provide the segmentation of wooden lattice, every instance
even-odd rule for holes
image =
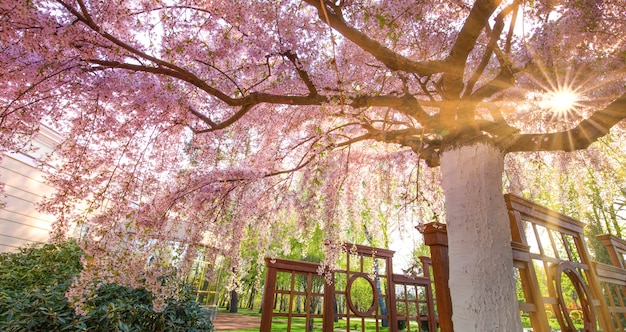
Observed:
[[[520,310],[529,314],[534,331],[543,332],[551,331],[548,321],[551,315],[555,316],[564,331],[575,331],[570,318],[574,310],[581,313],[585,331],[596,331],[598,327],[604,331],[611,331],[607,309],[596,272],[592,267],[592,262],[584,238],[584,224],[576,220],[513,195],[506,195],[505,199],[508,207],[510,216],[515,265],[520,276],[523,292],[520,296]],[[572,293],[568,294],[563,293],[564,283],[569,283]],[[566,298],[579,300],[568,304]]]
[[[611,323],[616,331],[626,331],[626,259],[626,241],[609,234],[597,236],[607,249],[613,265],[608,265],[599,263],[595,263],[595,267],[598,274],[600,283],[609,312],[611,316]]]
[[[393,273],[392,268],[393,251],[359,245],[345,244],[344,257],[338,268],[330,272],[330,280],[326,281],[324,276],[319,274],[321,268],[319,264],[313,263],[280,259],[266,259],[267,273],[262,314],[261,331],[271,331],[273,326],[284,323],[287,331],[397,331],[401,328],[406,331],[436,331],[437,321],[435,314],[433,294],[428,265],[431,260],[425,259],[425,267],[426,275],[422,277],[410,277]]]
[[[614,266],[592,262],[584,238],[583,223],[513,195],[505,195],[505,200],[509,211],[515,272],[518,283],[518,298],[521,315],[529,317],[533,332],[552,332],[549,322],[551,318],[559,324],[562,331],[571,332],[577,331],[573,324],[574,320],[582,323],[582,331],[626,332],[626,269],[624,269],[624,259],[626,255],[626,242],[613,236],[600,236],[613,260]],[[431,246],[432,267],[435,272],[434,280],[437,296],[437,306],[439,313],[439,322],[442,332],[453,332],[452,314],[448,284],[448,267],[446,226],[439,224],[428,224],[421,228],[427,245]]]

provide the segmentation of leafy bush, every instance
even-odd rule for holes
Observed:
[[[144,289],[134,289],[114,284],[104,284],[99,288],[95,297],[87,303],[90,309],[86,315],[82,316],[76,314],[64,295],[71,283],[72,279],[81,269],[80,259],[82,252],[74,242],[67,242],[57,245],[49,244],[21,249],[19,253],[8,253],[0,254],[0,331],[213,331],[213,325],[203,314],[191,295],[191,289],[186,287],[181,300],[170,300],[164,311],[156,312],[151,308],[152,295]]]
[[[581,324],[583,316],[582,311],[575,309],[569,312],[570,317],[574,323],[578,323]]]
[[[4,253],[0,254],[0,291],[24,291],[56,285],[72,279],[82,268],[80,261],[83,252],[73,240],[58,244],[45,244],[25,247],[20,249],[18,253]]]

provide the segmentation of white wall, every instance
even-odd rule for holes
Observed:
[[[36,158],[51,151],[60,139],[59,135],[42,125],[40,131],[34,139],[32,144],[39,149],[30,154],[18,153],[5,154],[0,165],[0,182],[5,183],[5,197],[0,200],[6,204],[5,208],[0,208],[0,252],[15,251],[19,247],[31,242],[47,242],[51,224],[54,220],[54,216],[42,213],[37,211],[37,204],[44,196],[53,193],[53,188],[43,183],[43,172],[37,169]]]

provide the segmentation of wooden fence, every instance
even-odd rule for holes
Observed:
[[[426,243],[431,249],[431,258],[422,258],[424,276],[410,277],[392,273],[393,252],[383,249],[347,244],[344,251],[345,256],[338,269],[331,271],[329,283],[319,274],[320,264],[267,258],[267,274],[262,313],[261,331],[272,331],[272,324],[287,324],[287,331],[433,331],[450,332],[454,331],[448,281],[449,270],[446,225],[433,223],[421,229]],[[585,240],[583,223],[513,195],[505,195],[510,220],[513,254],[521,319],[528,319],[534,332],[552,332],[550,323],[559,325],[562,331],[573,332],[581,329],[585,331],[626,332],[626,241],[610,235],[604,235],[597,237],[608,250],[613,265],[592,262]],[[363,301],[362,289],[367,290],[368,296]]]
[[[423,277],[410,277],[393,273],[392,268],[393,251],[360,245],[346,244],[343,249],[344,257],[339,264],[341,266],[326,275],[320,275],[321,266],[315,263],[278,259],[266,259],[267,271],[262,312],[261,331],[271,331],[274,324],[285,324],[288,331],[396,331],[403,329],[410,331],[421,331],[423,327],[435,332],[437,321],[430,278],[427,275]],[[425,258],[424,263],[429,264],[430,260]]]

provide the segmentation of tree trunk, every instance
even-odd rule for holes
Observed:
[[[256,289],[254,289],[254,284],[250,285],[251,290],[250,291],[250,297],[248,297],[248,309],[253,310],[254,310],[254,299],[256,296]]]
[[[239,302],[238,298],[238,294],[236,290],[232,290],[230,294],[230,298],[229,311],[231,313],[237,313],[238,311]]]
[[[441,162],[447,219],[450,270],[449,281],[453,315],[452,320],[456,329],[464,332],[505,331],[522,331],[516,294],[509,221],[502,191],[502,180],[504,155],[493,145],[481,142],[468,146],[459,147],[442,152]]]

